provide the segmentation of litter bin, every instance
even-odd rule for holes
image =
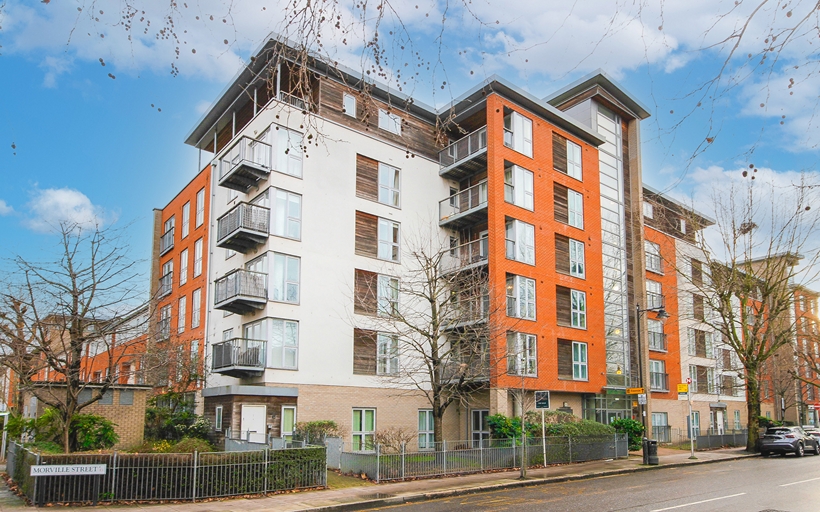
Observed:
[[[652,465],[659,465],[658,452],[658,441],[644,437],[642,441],[643,464]]]

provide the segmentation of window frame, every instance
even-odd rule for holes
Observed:
[[[578,278],[585,279],[585,244],[581,241],[569,238],[569,255],[570,275]],[[580,252],[580,261],[578,258],[578,252]],[[580,266],[580,271],[576,269]]]
[[[380,317],[385,317],[389,318],[394,316],[398,313],[399,303],[399,289],[400,283],[397,277],[381,274],[377,274],[377,290],[376,315]],[[390,294],[383,294],[384,291],[388,291]]]
[[[286,370],[298,370],[300,335],[300,328],[299,321],[295,320],[280,318],[272,318],[271,317],[260,320],[265,322],[267,330],[267,337],[265,340],[268,344],[265,364],[267,368]],[[295,334],[295,343],[288,344],[288,325],[292,326],[292,330]],[[281,364],[277,365],[274,364],[274,351],[280,350],[280,356]],[[288,354],[292,354],[293,362],[292,366],[287,364]],[[274,343],[278,336],[281,338],[281,344]]]
[[[269,272],[269,290],[270,300],[283,303],[296,304],[300,304],[301,280],[301,258],[287,254],[274,252]],[[296,280],[294,281],[290,273],[294,261],[296,268]],[[290,290],[295,288],[295,298],[290,299]]]
[[[571,320],[570,325],[571,327],[579,329],[587,329],[586,297],[586,293],[580,290],[570,289]]]
[[[535,226],[517,219],[512,218],[508,218],[505,224],[505,255],[507,259],[535,266]],[[525,235],[528,230],[530,235],[529,240]],[[510,242],[512,245],[512,252],[510,249]]]
[[[380,217],[378,217],[377,228],[377,259],[399,263],[401,259],[400,241],[401,239],[401,227],[399,222],[394,221]],[[390,247],[390,257],[383,257],[382,252],[382,247]],[[382,238],[383,233],[390,233],[390,240]],[[395,257],[393,254],[395,251]]]
[[[582,158],[582,149],[580,145],[572,141],[568,140],[566,141],[567,155],[567,175],[580,181],[583,181]],[[577,162],[572,158],[577,155]]]
[[[647,240],[644,241],[645,257],[645,262],[646,270],[657,274],[664,275],[660,248],[660,244]],[[653,264],[657,262],[657,265]]]
[[[351,447],[354,452],[372,451],[375,447],[374,438],[377,423],[376,408],[358,407],[352,408],[352,418],[351,431],[352,443]],[[367,418],[368,412],[372,418],[370,420],[371,424],[368,430]],[[359,413],[359,417],[358,426],[356,420],[357,412]]]
[[[199,238],[194,245],[194,260],[193,277],[197,277],[202,274],[203,258],[203,238]]]
[[[188,263],[189,257],[188,248],[184,248],[180,253],[180,276],[179,285],[181,286],[187,283],[188,277]]]
[[[191,324],[192,329],[200,327],[201,322],[201,299],[202,289],[198,288],[192,292]]]
[[[507,337],[507,374],[524,377],[537,377],[538,373],[537,346],[537,337],[532,334],[517,332],[508,332]]]
[[[385,109],[379,108],[378,125],[379,128],[395,135],[402,136],[402,118],[398,115],[392,112],[389,112]]]
[[[343,93],[342,110],[343,114],[353,118],[357,118],[357,101],[355,96],[347,93]],[[352,105],[347,104],[352,101]]]
[[[572,341],[572,356],[573,380],[584,381],[588,381],[588,345],[586,342]]]
[[[504,179],[505,187],[505,202],[526,209],[530,211],[534,211],[534,172],[517,165],[512,164],[505,167]]]
[[[181,239],[185,239],[189,235],[190,225],[190,200],[183,205],[182,210],[182,218],[181,235]]]
[[[195,227],[199,227],[204,223],[205,197],[205,189],[204,187],[198,191],[196,195],[196,202],[195,223]]]
[[[583,194],[572,189],[567,188],[567,201],[568,225],[575,227],[579,229],[584,229],[584,217]]]
[[[651,203],[644,200],[642,203],[642,213],[644,218],[649,219],[654,219],[654,205]]]
[[[399,371],[399,360],[398,335],[378,332],[376,342],[376,375],[396,375]]]
[[[537,313],[536,304],[536,280],[531,278],[514,274],[507,274],[506,281],[507,301],[506,308],[508,317],[524,319],[525,320],[536,320]],[[530,307],[532,312],[532,316],[529,316]],[[522,290],[525,296],[522,298]],[[522,314],[523,309],[526,314]],[[531,282],[532,286],[527,285]],[[532,293],[530,297],[530,290]]]
[[[187,317],[187,295],[182,295],[178,300],[178,324],[177,329],[178,333],[183,333],[185,330],[186,321]]]
[[[302,204],[302,195],[288,191],[288,190],[271,187],[272,193],[268,190],[268,197],[272,196],[270,213],[271,217],[271,234],[275,236],[296,240],[301,240]],[[290,207],[294,198],[298,199],[298,216],[294,216]],[[295,229],[297,236],[291,236],[291,229]],[[285,204],[280,206],[282,200]],[[282,212],[280,219],[280,207]]]
[[[401,169],[379,161],[377,175],[377,202],[396,208],[401,208]],[[390,176],[395,182],[391,184],[383,182],[383,176]],[[388,196],[383,200],[382,195],[383,191]],[[394,202],[389,201],[391,197]]]

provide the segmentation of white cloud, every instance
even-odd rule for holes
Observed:
[[[70,59],[63,57],[46,56],[40,65],[41,68],[45,70],[43,82],[44,87],[49,88],[55,88],[57,84],[57,77],[69,71],[72,63]]]
[[[14,212],[14,211],[13,207],[7,204],[4,200],[0,199],[0,216],[3,216],[8,215]]]
[[[35,231],[42,232],[48,232],[54,230],[62,223],[75,224],[82,227],[92,226],[104,223],[106,219],[106,213],[101,207],[94,205],[88,197],[78,190],[67,188],[51,189],[37,189],[32,194],[32,198],[28,204],[29,216],[24,222],[25,226]]]

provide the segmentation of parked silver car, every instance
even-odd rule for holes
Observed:
[[[820,441],[816,438],[809,435],[800,427],[769,427],[762,438],[760,447],[762,456],[766,457],[774,453],[793,453],[800,458],[807,451],[816,455],[820,455]]]

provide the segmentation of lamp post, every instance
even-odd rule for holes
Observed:
[[[640,384],[644,391],[647,403],[649,398],[649,389],[646,385],[643,365],[644,353],[642,346],[641,334],[642,330],[640,321],[642,313],[651,312],[656,312],[658,320],[664,320],[670,317],[663,306],[642,309],[640,305],[636,303],[636,307],[635,320],[637,336],[637,345],[640,380]],[[644,404],[639,404],[641,419],[645,432],[645,436],[649,432]]]

